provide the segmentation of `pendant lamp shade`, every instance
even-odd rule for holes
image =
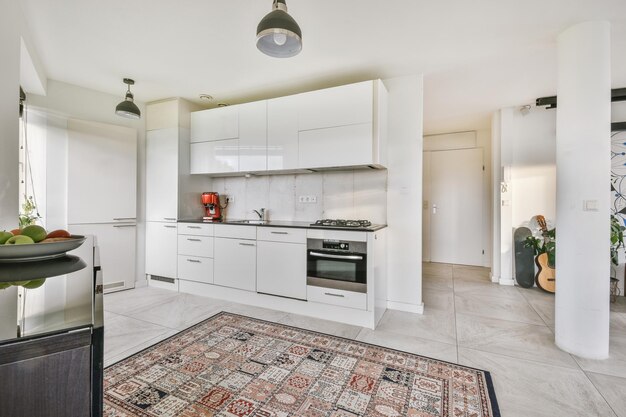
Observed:
[[[133,79],[124,78],[123,82],[128,85],[128,88],[125,96],[125,100],[119,103],[116,107],[115,113],[119,116],[131,119],[138,119],[141,117],[141,113],[138,107],[134,102],[134,96],[130,90],[130,86],[135,84]]]
[[[272,8],[273,10],[262,19],[257,28],[257,47],[260,51],[269,56],[279,58],[286,58],[296,56],[302,49],[302,33],[300,28],[296,21],[288,14],[285,0],[274,0]]]

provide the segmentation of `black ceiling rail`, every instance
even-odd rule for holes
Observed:
[[[539,107],[544,106],[548,109],[552,109],[557,107],[557,96],[551,96],[538,98],[537,97],[535,105]],[[611,102],[626,101],[626,88],[617,88],[611,90]]]
[[[611,131],[613,132],[622,131],[626,131],[626,122],[616,122],[611,124]]]

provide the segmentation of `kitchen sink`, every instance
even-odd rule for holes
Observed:
[[[269,221],[259,220],[235,220],[233,221],[228,221],[225,223],[230,223],[249,224],[259,224],[257,225],[267,224],[268,222]]]

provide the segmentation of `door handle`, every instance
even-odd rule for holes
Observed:
[[[323,258],[337,259],[344,260],[363,260],[363,256],[353,255],[336,255],[321,253],[319,253],[311,251],[309,254],[311,256]]]
[[[170,221],[175,221],[176,219],[177,218],[173,218],[165,217],[162,219]]]
[[[197,239],[190,238],[186,239],[189,241],[196,242],[201,242],[201,239]]]
[[[327,292],[323,294],[326,294],[324,295],[330,296],[342,298],[345,298],[345,295],[339,294],[329,293]]]
[[[254,244],[250,243],[239,243],[239,245],[244,246],[255,246]]]
[[[435,204],[433,204],[432,211],[433,214],[436,214],[437,212],[437,205]]]
[[[201,227],[199,226],[187,226],[187,228],[194,229],[201,229]]]
[[[121,228],[132,227],[136,227],[136,225],[132,224],[126,224],[122,225],[113,225],[114,228]]]
[[[290,233],[286,232],[278,232],[272,231],[271,234],[283,235],[287,235]]]
[[[119,218],[113,218],[114,221],[132,220],[136,220],[136,217],[123,217]]]
[[[176,228],[176,226],[164,225],[165,228]]]
[[[192,259],[187,259],[188,262],[195,263],[201,263],[201,261]]]

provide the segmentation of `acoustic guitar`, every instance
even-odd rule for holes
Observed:
[[[537,286],[543,290],[551,293],[555,293],[555,269],[550,267],[548,261],[548,253],[542,253],[536,257],[535,261],[539,269],[535,278]]]
[[[538,255],[535,261],[538,267],[538,271],[535,278],[537,286],[543,290],[551,293],[555,293],[555,269],[549,266],[549,262],[548,253],[543,253]],[[546,221],[544,216],[538,214],[537,218],[537,222],[544,238],[544,248],[550,240]]]

